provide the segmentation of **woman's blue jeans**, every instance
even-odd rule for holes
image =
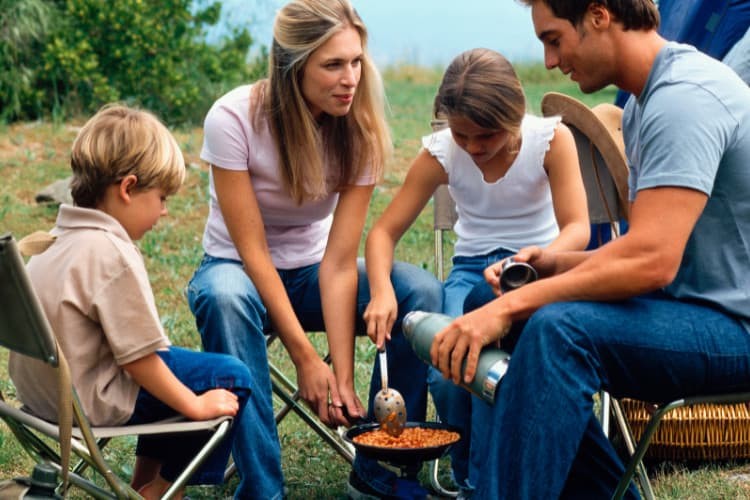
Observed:
[[[250,373],[246,366],[234,357],[215,353],[198,352],[178,347],[172,346],[168,350],[156,351],[178,380],[198,395],[211,389],[222,388],[230,390],[238,396],[239,410],[235,423],[242,418],[242,412],[250,394]],[[136,455],[149,457],[158,460],[162,465],[160,475],[168,481],[174,481],[206,442],[209,436],[203,432],[166,435],[139,436]],[[229,433],[191,478],[188,484],[222,484],[231,446],[237,428],[235,424]],[[134,412],[127,425],[150,423],[177,415],[178,413],[142,388],[138,394]]]
[[[740,322],[718,310],[699,303],[674,300],[661,292],[617,302],[572,302],[551,304],[540,309],[530,317],[513,347],[509,369],[501,383],[486,436],[487,445],[477,487],[478,498],[610,498],[625,468],[594,417],[592,396],[603,389],[616,398],[626,397],[655,402],[663,402],[686,396],[750,390],[750,335]],[[635,486],[628,494],[637,498]]]
[[[205,350],[233,354],[250,368],[253,394],[244,411],[232,453],[242,480],[237,496],[272,499],[281,497],[283,492],[283,477],[281,467],[280,448],[273,411],[272,390],[267,357],[265,334],[271,330],[268,314],[256,288],[243,269],[241,262],[205,255],[188,287],[188,300],[202,338]],[[399,313],[388,347],[389,384],[404,396],[409,420],[425,420],[427,398],[427,365],[418,359],[403,335],[400,326],[402,317],[410,310],[441,311],[442,292],[441,283],[428,272],[410,264],[395,261],[391,276],[399,306]],[[319,265],[315,264],[297,269],[278,271],[299,321],[306,331],[324,331],[318,276]],[[390,493],[396,483],[395,475],[373,461],[357,456],[354,467],[361,479],[385,494]],[[355,334],[364,334],[366,330],[362,317],[370,296],[364,262],[360,259],[357,266],[359,272]],[[371,416],[373,395],[381,389],[379,365],[375,362],[371,380],[368,411]]]
[[[451,468],[454,481],[467,497],[476,484],[480,464],[484,459],[481,452],[481,443],[486,440],[485,431],[489,405],[466,390],[455,385],[451,380],[443,378],[441,372],[430,366],[428,376],[429,388],[441,421],[460,428],[463,438],[451,448]],[[461,316],[464,312],[464,304],[467,297],[487,294],[494,298],[491,289],[483,277],[483,272],[488,266],[516,253],[502,248],[484,255],[474,256],[453,256],[451,271],[444,284],[443,313],[453,317]]]

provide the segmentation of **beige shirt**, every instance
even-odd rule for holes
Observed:
[[[133,412],[139,387],[120,366],[136,360],[170,345],[159,319],[153,294],[141,254],[117,220],[98,210],[61,205],[53,234],[57,236],[55,243],[43,253],[30,259],[27,268],[32,283],[62,350],[70,365],[73,382],[87,416],[93,425],[117,425],[126,422]],[[10,375],[16,387],[18,398],[36,415],[52,421],[57,421],[57,395],[55,370],[42,362],[12,352],[9,365]]]

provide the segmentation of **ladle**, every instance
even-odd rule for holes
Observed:
[[[388,376],[385,346],[379,352],[379,360],[381,373],[382,389],[375,395],[374,406],[374,414],[382,429],[391,436],[398,437],[402,432],[405,424],[407,420],[405,402],[401,394],[397,391],[388,387]]]

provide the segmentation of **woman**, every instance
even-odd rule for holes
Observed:
[[[235,89],[219,99],[210,110],[204,123],[204,142],[201,158],[210,164],[210,211],[203,239],[205,255],[189,286],[188,297],[206,350],[232,353],[249,366],[254,382],[253,393],[243,413],[233,456],[242,471],[250,461],[258,472],[251,490],[246,477],[239,488],[252,497],[281,498],[283,485],[264,333],[275,329],[295,365],[301,395],[323,422],[330,426],[347,425],[366,414],[354,388],[354,333],[367,330],[361,318],[370,297],[366,275],[357,253],[372,192],[392,148],[384,114],[381,79],[366,50],[367,30],[348,0],[294,0],[282,8],[276,18],[267,79]],[[391,385],[403,394],[409,413],[422,420],[426,403],[426,366],[416,358],[398,329],[388,346]],[[392,274],[402,316],[411,309],[440,310],[441,285],[425,270],[399,263]],[[358,459],[356,466],[362,472],[357,476],[387,494],[394,479],[374,463]],[[326,330],[334,371],[318,355],[304,332]],[[381,385],[376,364],[371,387],[371,398]]]

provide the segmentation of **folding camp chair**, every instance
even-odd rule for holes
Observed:
[[[205,432],[208,441],[193,458],[162,498],[170,498],[185,485],[191,476],[226,435],[231,426],[232,418],[224,417],[206,421],[188,421],[182,418],[175,418],[150,424],[112,427],[91,427],[71,383],[69,369],[26,273],[23,260],[15,241],[10,234],[0,235],[0,345],[19,353],[38,359],[57,369],[60,395],[60,413],[59,424],[49,423],[12,404],[0,395],[0,415],[28,454],[36,463],[45,463],[53,467],[63,479],[57,490],[64,493],[69,484],[80,488],[93,498],[108,499],[112,498],[131,499],[141,498],[125,481],[113,473],[104,457],[103,448],[112,439],[117,437],[190,432]],[[102,488],[94,479],[83,474],[88,468],[104,480],[107,486]],[[69,461],[71,450],[79,460],[71,469]]]

